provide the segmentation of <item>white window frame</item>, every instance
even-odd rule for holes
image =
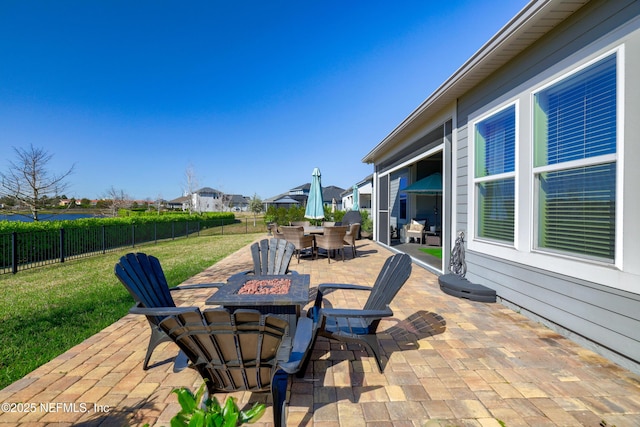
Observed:
[[[579,52],[531,80],[526,82],[488,106],[486,110],[479,110],[469,115],[466,130],[467,169],[466,242],[469,251],[489,254],[504,260],[608,286],[617,282],[616,288],[626,290],[637,289],[623,273],[624,221],[624,200],[623,196],[625,167],[624,147],[625,139],[625,43],[618,41],[608,45],[604,44],[588,52]],[[617,134],[616,157],[616,251],[614,263],[595,261],[583,258],[534,250],[537,234],[535,223],[537,216],[532,213],[537,205],[535,192],[536,186],[533,173],[534,157],[533,134],[533,94],[602,59],[617,52]],[[517,103],[516,142],[516,201],[515,237],[513,246],[475,238],[476,215],[475,208],[475,123],[513,103]]]
[[[469,203],[470,213],[472,220],[469,221],[469,239],[475,242],[482,242],[487,244],[513,248],[518,246],[518,224],[519,196],[518,192],[519,170],[518,164],[519,154],[519,137],[520,115],[519,100],[512,100],[474,119],[469,126],[469,180],[470,184],[469,197]],[[480,177],[476,177],[476,126],[483,121],[492,117],[511,107],[515,107],[515,124],[514,171],[510,172]],[[508,242],[484,238],[477,235],[479,217],[478,206],[479,197],[477,188],[479,183],[502,180],[506,178],[514,178],[514,242]]]
[[[534,126],[531,126],[530,144],[529,148],[531,153],[531,196],[530,205],[534,212],[531,218],[531,225],[530,248],[531,252],[573,261],[588,262],[603,266],[614,266],[622,271],[622,257],[623,191],[623,138],[624,122],[623,118],[624,108],[624,45],[621,45],[568,70],[556,78],[532,89],[530,96],[531,114],[529,123],[534,123],[534,110],[535,96],[546,89],[573,76],[583,70],[612,55],[616,55],[616,90],[617,96],[616,103],[616,153],[536,167],[534,163],[535,154],[534,131]],[[538,205],[539,201],[538,194],[537,175],[547,172],[561,171],[584,166],[592,166],[610,163],[616,163],[616,189],[615,240],[615,257],[613,261],[598,260],[585,256],[563,252],[559,252],[538,246]]]

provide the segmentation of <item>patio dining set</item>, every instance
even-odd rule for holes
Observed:
[[[355,259],[357,255],[356,242],[360,233],[360,223],[352,223],[348,225],[343,225],[332,222],[324,222],[319,226],[315,226],[306,221],[294,222],[287,226],[279,226],[276,224],[271,225],[271,231],[275,237],[284,239],[294,244],[298,263],[301,255],[305,254],[313,258],[317,259],[319,255],[327,256],[329,264],[333,253],[334,258],[339,251],[341,253],[343,262],[345,259],[345,245],[351,248],[352,255]]]
[[[205,381],[210,395],[236,391],[271,392],[273,405],[273,421],[276,426],[286,426],[286,406],[289,375],[304,377],[318,335],[333,340],[359,343],[375,357],[380,373],[384,371],[386,360],[381,351],[376,332],[381,319],[394,316],[389,304],[411,274],[411,258],[405,254],[395,254],[386,259],[373,287],[354,284],[319,283],[313,304],[305,313],[303,309],[310,301],[310,275],[289,270],[290,260],[299,250],[291,240],[276,237],[259,241],[251,245],[253,269],[232,274],[226,282],[185,285],[169,288],[159,260],[143,253],[130,253],[122,257],[115,267],[115,274],[137,302],[129,313],[145,315],[152,331],[143,365],[144,370],[153,369],[149,362],[156,345],[172,340],[180,349],[174,360],[174,373],[189,368],[195,369]],[[362,308],[337,308],[325,299],[335,288],[367,292],[369,296]],[[199,307],[177,307],[171,294],[177,291],[207,288],[214,290],[204,303],[215,307],[203,309]],[[341,243],[345,238],[347,226],[324,226],[321,234],[305,233],[315,241],[319,236],[335,238],[332,230],[338,229]],[[305,231],[303,226],[280,227],[284,234],[289,231]],[[329,250],[331,246],[320,238],[317,246]]]

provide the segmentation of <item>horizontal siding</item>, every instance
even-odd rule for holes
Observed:
[[[622,355],[621,359],[626,359],[640,365],[640,282],[637,294],[615,289],[615,282],[610,287],[588,282],[495,257],[490,253],[479,253],[467,249],[467,276],[470,280],[493,288],[501,298],[536,316],[545,319],[586,342],[592,347],[604,349],[601,353]],[[468,123],[472,114],[474,118],[515,98],[527,103],[526,93],[551,69],[564,70],[572,66],[568,58],[604,37],[617,28],[626,25],[631,18],[639,16],[640,2],[628,0],[608,1],[598,0],[591,2],[476,88],[458,100],[457,110],[456,149],[457,181],[455,202],[457,211],[456,229],[468,231],[468,221],[472,221],[472,207],[468,205],[469,154]],[[637,34],[627,46],[627,65],[626,76],[628,83],[626,101],[625,164],[626,184],[637,182],[637,168],[630,167],[638,157],[638,132],[629,132],[635,124],[630,117],[636,117],[640,107],[636,96],[638,85],[633,77],[637,74],[640,61],[638,50],[631,47],[640,45]],[[624,274],[633,279],[640,249],[640,226],[635,224],[640,202],[637,192],[627,191],[625,195],[624,218]],[[520,203],[526,202],[527,195],[521,195]],[[522,208],[531,206],[524,203]],[[519,222],[520,227],[527,225]]]
[[[587,283],[570,278],[505,261],[483,254],[467,251],[468,279],[492,288],[502,298],[585,338],[618,353],[640,364],[640,296],[600,285]]]
[[[469,168],[468,163],[469,162],[468,149],[467,126],[461,125],[459,121],[457,130],[456,169],[456,190],[455,194],[456,212],[457,217],[454,231],[456,235],[460,231],[467,231],[468,211],[468,173]]]

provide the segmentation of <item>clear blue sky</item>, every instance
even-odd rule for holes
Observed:
[[[268,198],[310,181],[314,166],[322,171],[322,184],[347,188],[372,173],[373,168],[360,160],[506,23],[528,2],[523,0],[311,1],[257,1],[69,0],[51,1],[1,0],[0,5],[0,168],[6,168],[13,147],[39,146],[54,155],[48,167],[53,172],[62,172],[75,163],[67,197],[100,198],[112,187],[138,199],[179,198],[186,184],[185,171],[192,166],[200,187],[212,187],[228,193]]]

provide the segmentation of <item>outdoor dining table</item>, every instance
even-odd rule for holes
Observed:
[[[205,301],[205,305],[220,305],[232,311],[239,309],[253,309],[265,314],[273,314],[286,320],[289,324],[289,337],[294,338],[298,319],[302,309],[309,301],[310,274],[264,275],[249,275],[233,276],[226,285],[222,286],[210,297]],[[248,282],[253,280],[269,282],[280,279],[290,280],[289,292],[279,294],[244,294],[238,292]]]
[[[305,226],[304,229],[304,233],[307,234],[323,234],[324,232],[324,227],[320,226]]]

